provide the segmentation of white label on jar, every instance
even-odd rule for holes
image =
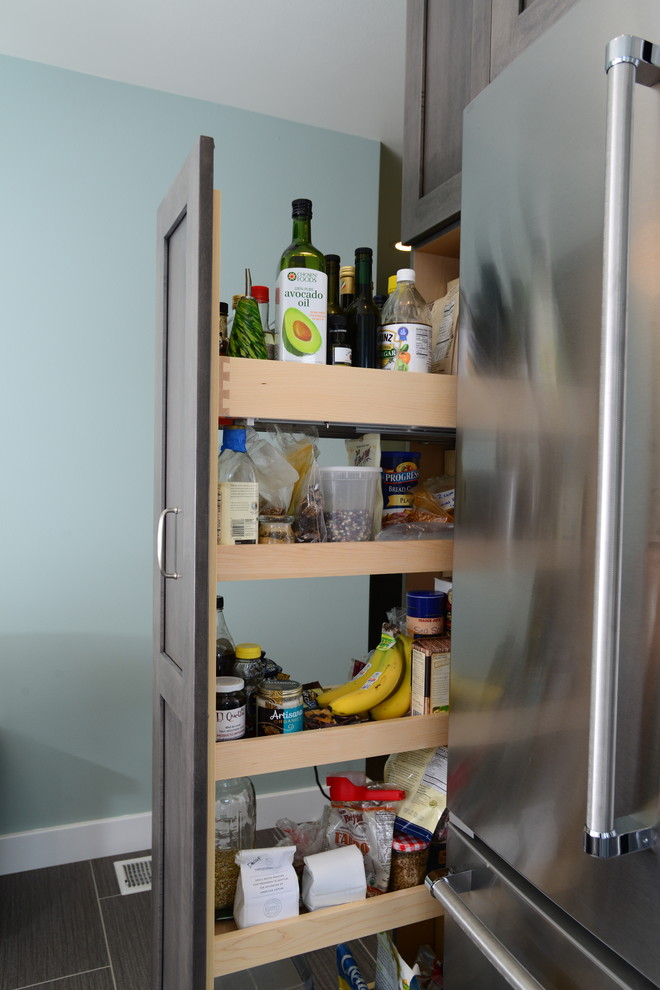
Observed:
[[[327,274],[310,268],[288,268],[280,271],[276,284],[275,294],[276,312],[277,356],[279,360],[326,364]]]
[[[281,733],[299,732],[303,730],[303,707],[301,699],[282,700],[275,705],[267,700],[257,697],[257,704],[256,718],[257,726],[257,736]]]
[[[427,325],[412,323],[394,323],[381,326],[378,330],[378,366],[387,370],[425,372],[429,372],[431,364],[431,328]]]
[[[221,482],[218,486],[218,520],[217,543],[225,545],[256,543],[258,534],[258,484],[250,482]]]
[[[246,723],[246,709],[244,705],[238,708],[225,710],[216,710],[216,742],[241,738],[245,735]]]

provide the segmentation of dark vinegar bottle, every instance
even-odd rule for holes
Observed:
[[[343,316],[344,314],[339,302],[339,279],[340,257],[334,254],[325,255],[326,268],[326,272],[328,280],[327,287],[327,307],[328,321],[327,344],[327,363],[330,364],[336,363],[332,360],[332,350],[330,338],[330,323],[329,321],[331,316]]]
[[[372,248],[362,247],[355,250],[355,297],[346,312],[351,337],[352,363],[353,367],[372,368],[376,367],[377,331],[380,319],[378,309],[373,300],[372,291]]]

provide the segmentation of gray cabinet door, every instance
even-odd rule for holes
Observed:
[[[404,242],[418,242],[457,219],[460,210],[462,129],[463,108],[489,83],[491,0],[408,0],[407,13],[405,116],[403,177],[402,236]]]
[[[213,140],[201,137],[158,210],[158,264],[155,505],[157,536],[155,575],[154,638],[153,839],[154,969],[153,990],[202,990],[206,986],[207,918],[206,906],[208,819],[209,553],[211,322]]]
[[[510,63],[524,48],[549,27],[578,0],[492,0],[491,80]]]

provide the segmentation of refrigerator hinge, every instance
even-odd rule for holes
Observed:
[[[594,832],[585,826],[584,835],[584,851],[591,856],[598,858],[615,858],[626,854],[653,848],[658,838],[658,826],[649,827],[643,825],[633,817],[627,816],[614,821],[614,829],[610,832]]]

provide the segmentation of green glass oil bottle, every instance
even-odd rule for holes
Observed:
[[[360,247],[355,250],[355,297],[346,312],[351,339],[352,355],[352,363],[353,367],[375,368],[377,352],[377,332],[380,320],[379,312],[373,300],[372,291],[372,248]]]
[[[281,256],[275,294],[276,316],[276,334],[278,345],[278,355],[279,360],[326,364],[327,280],[325,256],[311,243],[312,202],[307,199],[295,199],[292,204],[293,235],[291,243]]]

